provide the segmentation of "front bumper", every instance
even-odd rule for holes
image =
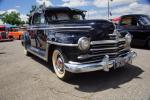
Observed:
[[[128,63],[131,63],[133,59],[137,56],[137,53],[133,52],[135,51],[131,51],[124,57],[119,57],[114,60],[109,60],[109,56],[107,55],[105,55],[105,56],[102,61],[103,62],[95,63],[85,64],[73,62],[71,63],[65,63],[65,69],[70,72],[75,73],[79,73],[88,72],[100,70],[109,71],[109,69],[113,67],[115,68],[123,66]]]

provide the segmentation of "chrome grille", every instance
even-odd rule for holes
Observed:
[[[126,41],[125,43],[125,39],[121,39],[117,40],[107,40],[97,41],[93,41],[91,42],[91,46],[89,51],[87,55],[82,57],[85,58],[81,60],[86,63],[91,62],[89,63],[94,62],[98,62],[102,60],[105,55],[108,55],[110,59],[111,60],[116,59],[114,58],[121,56],[119,57],[123,57],[126,56],[129,51],[129,48],[126,48],[125,45]]]

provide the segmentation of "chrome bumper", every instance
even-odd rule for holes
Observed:
[[[102,61],[102,62],[97,63],[85,64],[73,62],[69,63],[65,63],[65,69],[70,72],[75,73],[79,73],[88,72],[100,70],[109,71],[110,68],[115,67],[119,67],[123,66],[128,63],[131,63],[132,62],[132,58],[133,60],[137,55],[138,54],[133,51],[129,51],[131,52],[128,52],[127,56],[123,57],[116,58],[115,60],[109,60],[109,56],[107,55],[105,55],[105,56]],[[120,63],[123,62],[123,64]]]

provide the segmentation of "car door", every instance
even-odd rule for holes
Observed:
[[[134,16],[125,16],[127,17],[122,17],[120,23],[119,22],[119,27],[120,29],[128,31],[133,37],[132,36],[132,41],[131,45],[142,45],[143,42],[141,38],[142,37],[142,33],[140,25],[138,22],[137,18]]]
[[[37,48],[38,46],[37,42],[38,42],[37,38],[37,34],[35,33],[37,33],[38,25],[40,22],[40,14],[39,13],[35,13],[31,18],[30,20],[31,20],[30,24],[30,28],[28,30],[30,38],[31,46]]]
[[[43,13],[41,13],[40,16],[39,20],[40,18],[40,22],[37,26],[37,28],[38,26],[36,35],[37,37],[36,36],[37,47],[38,49],[46,51],[44,50],[46,50],[46,46],[47,34],[47,26],[49,26],[45,24],[45,18]]]

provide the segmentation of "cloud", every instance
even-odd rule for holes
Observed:
[[[5,13],[5,11],[1,10],[0,13],[1,14]]]
[[[14,7],[19,8],[21,7],[17,5],[17,6]]]
[[[36,2],[38,5],[42,5],[44,2],[47,7],[49,6],[53,6],[53,5],[50,0],[36,0]]]
[[[123,5],[129,4],[134,2],[138,0],[112,0],[114,1],[110,1],[110,5],[112,6]],[[93,5],[97,7],[107,7],[108,5],[108,0],[94,0]]]
[[[18,13],[19,11],[15,9],[10,9],[6,11],[2,10],[0,10],[0,14],[6,13],[10,14],[8,13],[14,12]]]
[[[10,9],[5,12],[9,13],[14,12],[18,13],[19,11],[15,9]]]
[[[107,11],[105,10],[96,10],[92,9],[92,10],[87,11],[86,16],[87,19],[107,19]]]
[[[6,11],[0,11],[0,14],[6,13],[10,14],[8,13],[14,12],[19,13],[19,11],[15,9],[10,9]],[[28,16],[27,16],[24,14],[20,14],[20,16],[21,20],[26,22],[28,20]]]
[[[111,11],[113,15],[114,12],[115,15],[119,15],[119,16],[123,14],[150,14],[149,12],[150,8],[150,5],[148,4],[139,4],[138,2],[134,2],[130,4],[129,3],[128,7],[126,6],[120,7],[116,9],[114,9]]]
[[[87,6],[91,3],[90,2],[85,0],[61,0],[65,3],[62,4],[62,6],[74,7]]]
[[[27,16],[23,14],[20,15],[21,20],[26,22],[28,20],[28,16]]]

